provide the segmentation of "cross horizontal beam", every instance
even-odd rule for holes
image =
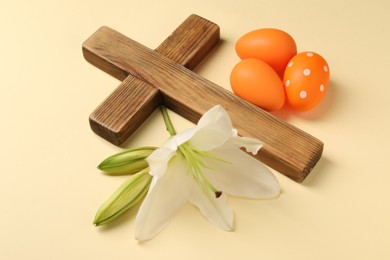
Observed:
[[[264,111],[258,107],[240,98],[229,91],[196,74],[183,66],[107,27],[102,27],[96,32],[83,44],[84,57],[93,64],[100,60],[111,66],[124,68],[124,70],[157,89],[161,93],[163,103],[172,110],[193,122],[197,122],[203,113],[215,105],[220,104],[226,109],[232,119],[233,124],[237,129],[240,135],[258,138],[266,144],[255,157],[276,170],[299,182],[303,181],[321,157],[323,149],[323,143],[316,138]],[[102,64],[95,64],[99,67]]]

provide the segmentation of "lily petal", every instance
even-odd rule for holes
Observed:
[[[179,146],[186,142],[193,137],[197,130],[195,126],[194,128],[190,128],[186,129],[179,134],[172,137],[163,144],[163,147],[168,147],[173,150],[176,150],[178,146]]]
[[[219,105],[217,105],[211,109],[206,112],[201,118],[198,123],[196,128],[196,132],[190,140],[191,144],[198,149],[202,151],[208,151],[222,145],[230,139],[231,135],[232,123],[226,111]]]
[[[263,145],[263,143],[258,140],[253,138],[245,137],[238,136],[237,130],[236,129],[232,129],[232,136],[229,141],[231,143],[235,145],[240,148],[243,147],[245,148],[247,152],[250,152],[255,155],[260,149]]]
[[[157,177],[153,177],[154,184],[150,189],[137,214],[135,222],[135,238],[140,241],[149,240],[155,236],[168,224],[170,219],[179,212],[179,211],[188,200],[194,183],[193,175],[189,174],[186,174],[187,166],[183,158],[179,156],[176,156],[171,159],[166,173],[156,181]]]
[[[278,196],[280,192],[280,187],[277,180],[270,170],[261,163],[240,149],[229,143],[226,143],[225,145],[211,151],[212,155],[220,159],[220,160],[205,157],[204,162],[209,167],[204,168],[204,174],[216,188],[233,196],[251,198],[272,198]]]
[[[195,128],[191,128],[184,131],[179,135],[176,135],[167,140],[162,146],[151,153],[146,159],[149,165],[150,169],[150,174],[153,176],[160,177],[166,172],[169,160],[176,154],[177,147],[181,145],[186,142],[192,137],[195,132]],[[156,182],[152,182],[152,185]]]
[[[229,231],[233,230],[233,211],[230,205],[227,204],[227,198],[225,194],[223,194],[217,199],[214,194],[206,191],[202,191],[199,185],[194,185],[190,196],[189,200],[193,205],[197,206],[205,218],[211,223],[220,228],[224,230]]]
[[[169,162],[174,155],[175,155],[176,151],[168,147],[162,146],[162,147],[154,151],[153,152],[150,156],[146,158],[147,163],[148,162],[150,170],[150,174],[155,177],[159,178],[163,176],[167,169],[168,165]]]

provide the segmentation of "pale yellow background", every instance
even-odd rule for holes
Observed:
[[[103,1],[14,0],[2,2],[0,9],[0,150],[0,259],[268,259],[390,259],[390,172],[389,168],[390,54],[390,2],[385,0],[349,1],[307,1],[263,0],[217,1],[207,0],[121,1],[117,0]],[[235,232],[224,232],[211,225],[190,205],[186,206],[159,236],[147,243],[139,244],[134,239],[134,211],[107,228],[96,228],[91,224],[97,208],[127,177],[106,177],[95,168],[105,157],[123,149],[113,146],[91,132],[88,122],[88,115],[120,82],[86,62],[81,53],[81,43],[102,25],[107,25],[153,49],[193,12],[218,24],[221,28],[222,43],[197,70],[199,74],[229,89],[229,73],[238,60],[233,46],[238,37],[252,29],[274,27],[288,31],[296,40],[299,51],[311,50],[322,54],[328,61],[331,71],[330,89],[323,103],[310,113],[278,113],[282,118],[321,139],[325,144],[324,156],[304,184],[298,184],[275,172],[283,190],[279,199],[266,201],[229,199],[235,210]],[[160,145],[167,137],[160,114],[156,112],[123,147],[134,147],[142,145]],[[177,116],[172,116],[176,127],[182,129],[192,124]]]

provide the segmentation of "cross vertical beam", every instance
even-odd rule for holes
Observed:
[[[124,71],[133,75],[146,84],[155,88],[161,97],[158,101],[163,103],[172,110],[193,122],[197,122],[201,115],[216,104],[221,104],[228,112],[240,135],[252,137],[262,140],[265,144],[255,157],[276,170],[301,183],[316,164],[322,155],[323,145],[321,141],[297,128],[275,117],[256,106],[240,98],[229,91],[203,78],[185,67],[107,27],[102,27],[96,32],[83,44],[84,57],[93,64],[100,67],[104,64],[109,64],[113,67],[121,67]]]
[[[92,59],[92,63],[116,78],[123,81],[93,112],[89,118],[91,129],[100,136],[112,143],[116,145],[122,144],[146,119],[161,103],[161,96],[157,89],[132,75],[119,63],[114,63],[110,60],[102,56],[92,56],[88,53],[88,49],[84,45],[83,50],[87,60]],[[165,40],[156,48],[156,52],[184,66],[189,69],[194,69],[213,48],[218,44],[220,35],[220,30],[217,25],[197,15],[191,15]]]

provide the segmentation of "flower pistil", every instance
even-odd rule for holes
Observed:
[[[222,191],[215,188],[213,184],[206,178],[202,171],[202,167],[209,168],[204,162],[201,157],[207,157],[219,160],[219,159],[204,151],[200,151],[193,147],[190,143],[186,142],[180,146],[178,150],[188,163],[190,170],[201,189],[206,193],[210,190],[215,194],[216,198],[218,198],[222,195]]]

